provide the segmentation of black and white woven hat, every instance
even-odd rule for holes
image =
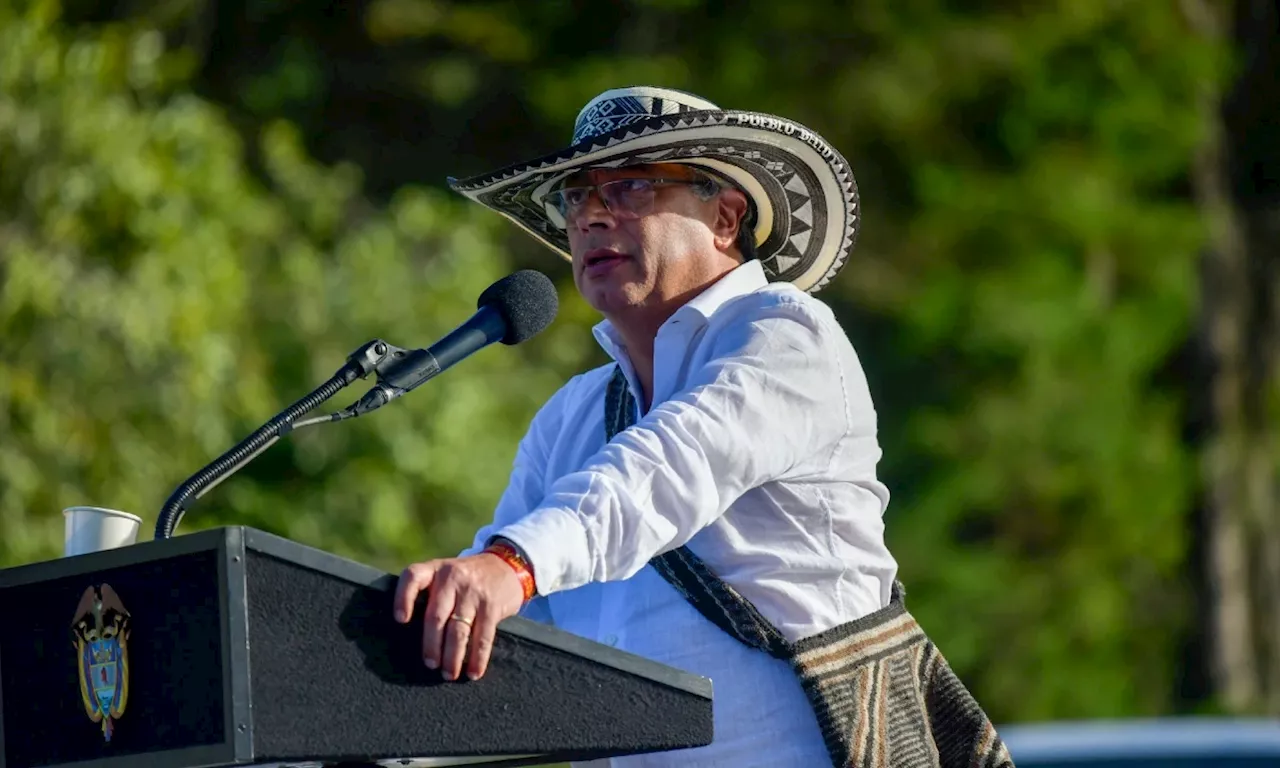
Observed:
[[[653,87],[628,87],[602,92],[579,111],[570,147],[476,177],[448,180],[452,189],[506,217],[566,259],[572,259],[563,219],[546,198],[564,176],[584,168],[614,168],[647,163],[680,163],[696,166],[735,183],[752,200],[756,213],[755,232],[758,254],[770,281],[787,281],[810,293],[825,287],[843,266],[855,244],[861,224],[856,178],[843,156],[815,132],[791,120],[762,113],[722,109],[703,98],[677,90]]]

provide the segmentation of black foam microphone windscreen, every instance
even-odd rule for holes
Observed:
[[[515,272],[497,281],[482,292],[477,302],[477,308],[491,307],[501,314],[506,324],[506,332],[500,340],[503,344],[510,345],[521,343],[544,330],[554,319],[558,311],[558,297],[554,284],[546,275],[536,270],[528,269]]]

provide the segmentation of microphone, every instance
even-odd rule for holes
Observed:
[[[413,350],[402,354],[399,359],[378,368],[378,383],[358,401],[341,412],[341,419],[359,416],[374,410],[414,389],[470,355],[495,342],[511,345],[518,344],[538,334],[550,324],[558,312],[558,298],[553,282],[541,272],[527,269],[510,274],[488,287],[477,300],[477,312],[463,324],[427,349]]]
[[[558,310],[558,299],[552,280],[536,270],[521,270],[499,280],[484,291],[477,301],[478,310],[470,319],[427,350],[405,350],[374,338],[349,355],[343,367],[322,385],[287,408],[228,451],[182,483],[165,502],[156,523],[155,538],[170,538],[187,509],[199,498],[260,455],[282,437],[299,428],[351,418],[373,410],[402,395],[496,340],[508,345],[519,344],[542,331],[554,320]],[[361,400],[341,412],[302,418],[358,379],[364,379],[369,373],[376,373],[379,382]]]

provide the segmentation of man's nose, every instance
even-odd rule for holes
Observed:
[[[616,219],[613,214],[604,203],[597,189],[591,189],[577,216],[574,223],[581,231],[585,232],[593,226],[611,227],[616,224]]]

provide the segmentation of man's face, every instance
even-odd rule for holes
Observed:
[[[642,207],[642,216],[625,210],[625,204],[610,210],[595,189],[567,223],[575,282],[582,295],[596,309],[606,316],[630,308],[664,305],[723,274],[738,223],[746,209],[745,195],[729,188],[708,199],[700,197],[696,188],[686,184],[657,183],[652,189],[652,203]],[[697,180],[699,176],[689,167],[677,164],[657,164],[615,169],[595,169],[570,176],[562,186],[566,188],[629,179]],[[609,196],[617,203],[647,194],[634,195],[630,190],[643,185],[633,184],[612,190]]]

